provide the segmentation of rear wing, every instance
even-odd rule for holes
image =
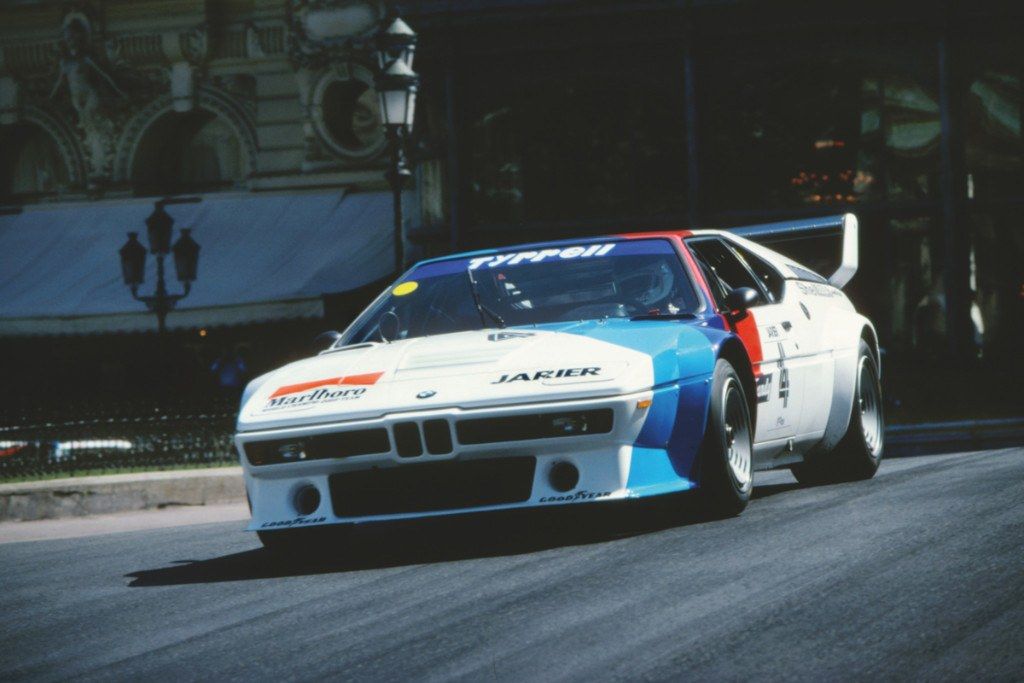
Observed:
[[[830,284],[840,289],[852,279],[858,268],[858,222],[855,214],[847,213],[842,215],[746,226],[733,229],[729,232],[768,246],[784,243],[788,241],[820,237],[841,237],[841,256],[839,268],[827,279]]]

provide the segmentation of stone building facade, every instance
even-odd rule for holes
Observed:
[[[370,40],[385,12],[384,3],[365,0],[95,0],[80,2],[33,1],[7,2],[0,9],[0,205],[222,190],[280,190],[338,186],[368,189],[382,187],[384,141],[373,84]]]

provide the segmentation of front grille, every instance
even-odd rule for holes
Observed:
[[[467,445],[574,436],[608,433],[613,429],[613,409],[595,409],[584,411],[549,413],[536,413],[502,417],[472,419],[459,421],[456,426],[456,430],[459,442]]]
[[[414,457],[422,455],[423,451],[418,425],[413,422],[402,422],[394,424],[393,429],[397,452],[402,457]]]
[[[341,458],[362,455],[385,453],[390,450],[390,443],[386,428],[371,428],[296,438],[249,442],[244,444],[244,450],[249,463],[255,466],[315,459]]]
[[[435,455],[450,453],[452,450],[452,442],[450,429],[447,421],[442,419],[427,420],[423,424],[423,431],[427,449],[430,454]]]
[[[410,513],[457,509],[514,503],[527,501],[531,494],[536,462],[534,457],[511,457],[494,459],[407,465],[396,467],[333,474],[328,478],[335,515],[342,517]]]

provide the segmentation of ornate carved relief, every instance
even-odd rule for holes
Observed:
[[[305,169],[315,169],[341,161],[363,161],[377,155],[387,146],[380,131],[378,110],[371,71],[358,62],[365,57],[385,13],[384,3],[378,0],[287,0],[288,56],[294,68],[304,114]]]
[[[378,155],[386,145],[379,117],[378,97],[373,87],[373,74],[367,67],[354,63],[343,63],[325,70],[317,78],[310,94],[309,116],[322,147],[328,150],[336,157],[349,160],[362,160]]]
[[[150,125],[170,110],[186,112],[198,107],[216,113],[238,137],[250,173],[257,163],[256,109],[258,73],[224,73],[238,63],[280,61],[294,46],[296,26],[301,32],[302,54],[321,55],[323,67],[316,70],[303,98],[311,156],[334,164],[337,158],[362,158],[364,145],[331,142],[329,122],[320,109],[315,122],[309,115],[317,106],[312,95],[330,64],[344,62],[368,39],[384,11],[381,0],[283,0],[280,5],[289,15],[272,21],[265,13],[257,23],[244,16],[213,31],[207,24],[188,24],[205,18],[205,12],[182,12],[182,25],[148,33],[146,23],[138,23],[138,32],[114,35],[106,34],[102,14],[89,8],[100,3],[74,0],[62,3],[65,12],[60,26],[39,27],[55,34],[60,29],[60,39],[20,43],[21,37],[0,31],[1,38],[14,44],[0,45],[0,125],[32,120],[53,136],[67,164],[72,186],[98,188],[108,184],[129,182],[136,147]],[[324,83],[316,103],[331,83]]]
[[[385,9],[383,0],[289,0],[287,6],[287,19],[289,30],[289,57],[295,67],[319,68],[346,58],[351,55],[353,48],[365,47],[371,40],[379,24],[384,19]]]
[[[83,134],[90,178],[94,183],[108,177],[113,148],[114,121],[115,111],[127,101],[128,97],[104,66],[94,58],[93,45],[93,29],[89,19],[83,12],[73,11],[66,14],[63,24],[63,36],[60,46],[60,55],[58,76],[49,94],[49,100],[66,93],[75,112],[78,126]]]
[[[255,172],[258,149],[257,138],[253,121],[243,105],[226,92],[207,86],[198,86],[196,93],[196,106],[215,114],[226,122],[238,139],[244,151],[244,164],[248,176]],[[123,182],[131,180],[132,166],[141,142],[149,128],[159,119],[173,110],[173,103],[170,95],[163,95],[153,100],[132,117],[124,127],[118,141],[113,170],[115,181]]]
[[[87,172],[85,155],[74,130],[65,124],[60,117],[54,115],[43,108],[32,105],[22,107],[19,120],[35,124],[44,130],[55,142],[61,157],[67,169],[69,183],[73,186],[80,186],[84,184]]]

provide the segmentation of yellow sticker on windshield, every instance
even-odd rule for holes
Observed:
[[[393,288],[392,293],[395,296],[405,296],[415,291],[418,287],[418,282],[414,281],[408,281],[400,284]]]

